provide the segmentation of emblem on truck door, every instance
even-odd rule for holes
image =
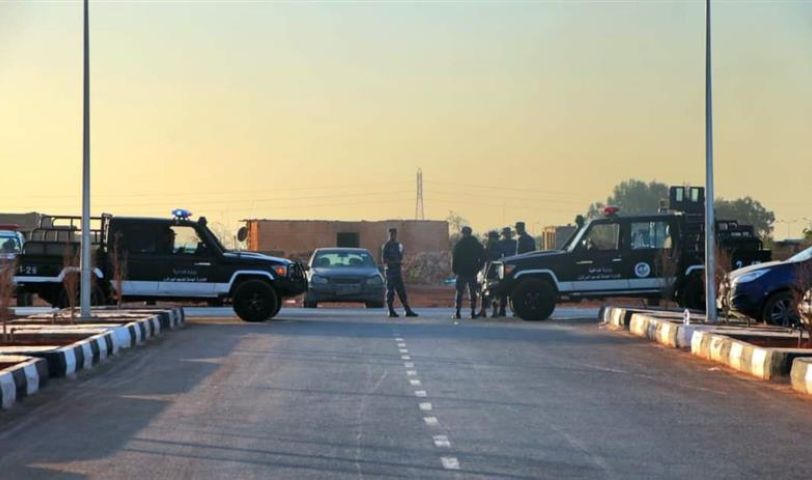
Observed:
[[[636,264],[634,270],[636,276],[640,278],[644,278],[648,277],[651,273],[651,269],[650,265],[644,262],[639,262],[641,263]]]

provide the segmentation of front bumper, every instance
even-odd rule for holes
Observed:
[[[333,284],[315,285],[311,284],[307,289],[307,300],[311,302],[324,302],[328,301],[337,302],[384,302],[385,286],[381,285],[346,286]]]
[[[720,289],[719,295],[717,299],[717,308],[724,311],[727,306],[731,313],[758,319],[760,318],[764,304],[768,296],[766,290],[760,287],[757,282],[749,282],[741,284],[734,283],[729,290]]]

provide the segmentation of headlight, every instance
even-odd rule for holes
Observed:
[[[283,265],[275,265],[273,268],[274,273],[279,277],[283,277],[287,276],[287,266]]]
[[[746,283],[751,282],[761,277],[768,272],[765,268],[764,270],[758,270],[741,276],[736,278],[733,283],[739,284],[742,283]]]
[[[327,278],[316,275],[314,275],[310,280],[312,284],[325,284],[329,283]]]
[[[377,286],[383,284],[383,281],[380,275],[374,275],[376,276],[369,277],[366,282],[369,285]]]

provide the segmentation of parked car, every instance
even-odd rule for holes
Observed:
[[[305,308],[316,308],[320,302],[357,302],[364,303],[367,308],[382,308],[384,304],[385,281],[376,262],[368,250],[357,248],[323,248],[315,251],[311,257],[308,266],[308,287],[303,304]]]
[[[787,326],[797,322],[798,314],[795,305],[799,292],[803,292],[812,287],[812,246],[787,260],[779,262],[770,262],[738,269],[730,273],[725,284],[730,285],[729,290],[720,292],[719,301],[720,308],[726,302],[733,314],[748,316],[769,323]]]

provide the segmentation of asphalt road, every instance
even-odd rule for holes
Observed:
[[[71,380],[57,382],[0,417],[0,478],[278,479],[345,478],[597,478],[810,478],[812,466],[808,460],[812,435],[812,403],[783,387],[772,387],[635,338],[603,330],[581,316],[594,317],[594,311],[564,310],[551,322],[463,320],[455,326],[445,310],[425,311],[421,319],[392,321],[368,310],[284,310],[278,320],[264,324],[245,324],[231,318],[196,318],[183,330],[167,335]]]

